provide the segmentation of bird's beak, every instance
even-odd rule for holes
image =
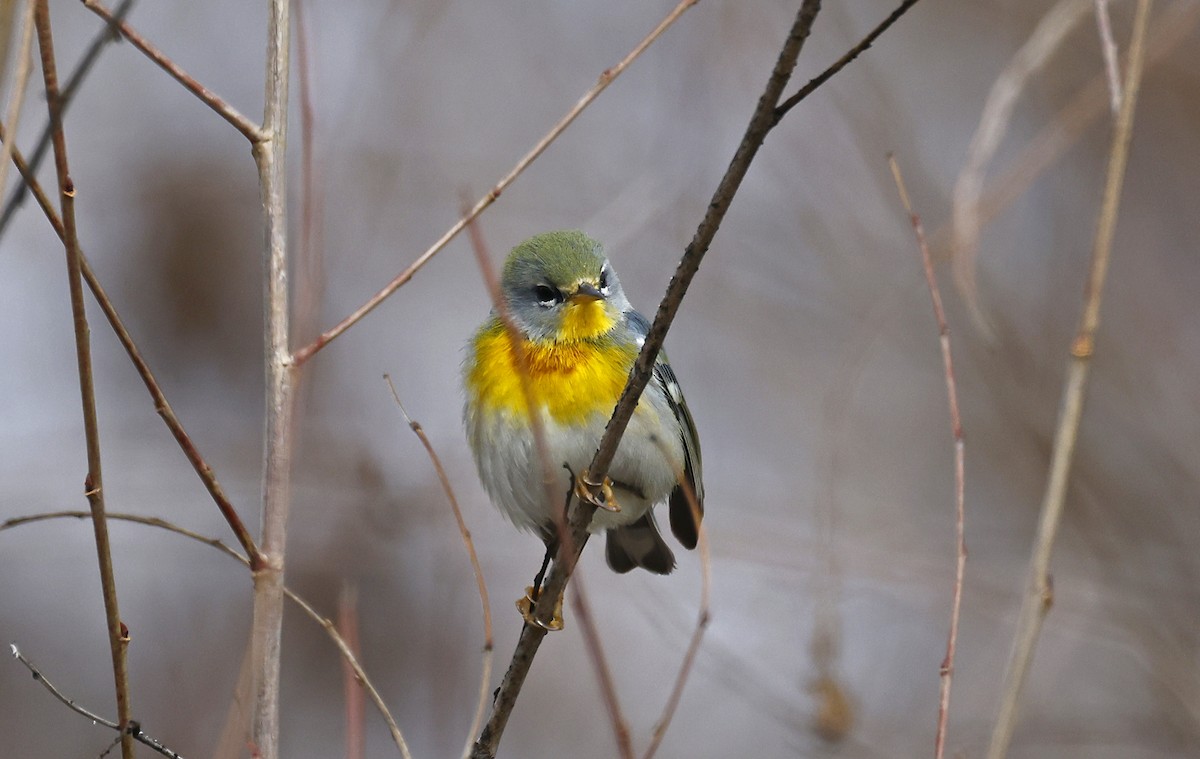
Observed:
[[[599,300],[603,300],[605,296],[593,285],[587,282],[580,282],[575,290],[568,299],[573,302],[587,302]]]

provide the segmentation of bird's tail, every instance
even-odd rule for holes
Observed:
[[[656,574],[668,574],[675,568],[675,557],[661,536],[654,520],[652,513],[648,511],[643,517],[629,525],[607,530],[606,558],[610,568],[619,573],[626,573],[637,566]]]

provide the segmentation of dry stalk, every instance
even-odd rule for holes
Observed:
[[[421,425],[410,417],[402,403],[390,377],[384,375],[396,403],[410,428],[419,439],[436,471],[440,483],[451,507],[461,537],[466,548],[475,578],[481,604],[484,629],[484,655],[477,703],[463,755],[469,756],[474,736],[480,727],[486,708],[494,656],[493,625],[486,583],[471,534],[465,522],[461,509],[440,458]]]
[[[269,0],[264,115],[260,138],[253,142],[253,153],[258,171],[264,226],[263,259],[266,387],[261,532],[262,564],[254,571],[254,597],[251,642],[254,689],[250,739],[262,759],[276,759],[279,755],[279,683],[287,518],[290,505],[290,475],[294,450],[295,372],[289,350],[289,309],[286,210],[286,145],[290,25],[288,0]]]
[[[1063,511],[1072,460],[1083,410],[1084,399],[1099,320],[1101,301],[1110,259],[1144,59],[1145,40],[1151,5],[1150,0],[1139,0],[1135,16],[1122,102],[1112,137],[1101,208],[1094,241],[1079,327],[1072,342],[1047,483],[1011,655],[1007,666],[1001,703],[988,750],[988,759],[1002,759],[1006,756],[1015,726],[1020,697],[1042,624],[1052,601],[1049,566],[1053,546]]]
[[[48,4],[48,0],[38,0],[35,17],[52,137],[60,196],[77,362],[80,385],[88,468],[84,489],[91,512],[97,552],[113,670],[123,759],[134,757],[134,740],[129,730],[131,717],[126,660],[129,637],[120,617],[105,511],[99,432],[97,417],[89,330],[84,304],[81,271],[81,255],[76,226],[74,202],[76,191],[69,170]]]
[[[703,523],[700,505],[684,471],[675,464],[662,441],[656,438],[654,441],[666,461],[672,465],[677,482],[683,490],[691,511],[694,522],[698,527],[698,548],[701,571],[701,591],[697,622],[682,661],[673,686],[661,715],[655,726],[649,744],[641,759],[653,759],[669,727],[681,699],[683,690],[691,672],[699,647],[711,618],[711,555],[706,528]]]
[[[930,293],[938,331],[949,410],[954,454],[956,560],[951,613],[946,653],[940,668],[940,689],[937,727],[935,739],[935,758],[941,759],[944,755],[954,665],[959,627],[967,553],[965,539],[965,441],[959,408],[957,387],[950,342],[950,332],[934,270],[932,258],[920,217],[913,210],[898,163],[893,156],[889,156],[889,162],[901,200],[913,228],[920,253],[924,275]]]

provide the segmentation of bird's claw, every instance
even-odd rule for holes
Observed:
[[[614,513],[621,511],[621,507],[614,494],[611,479],[605,475],[602,482],[593,482],[585,468],[580,474],[576,481],[575,494],[579,500]],[[597,497],[593,491],[598,487],[603,498]]]
[[[559,631],[564,628],[563,611],[563,598],[561,594],[555,602],[554,611],[551,619],[545,622],[537,618],[535,613],[534,586],[528,586],[524,597],[516,601],[516,605],[526,624],[550,631]]]

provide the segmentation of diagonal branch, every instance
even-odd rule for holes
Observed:
[[[1042,625],[1052,600],[1049,572],[1051,554],[1065,503],[1071,465],[1081,420],[1087,383],[1099,321],[1101,300],[1111,254],[1136,106],[1143,69],[1145,41],[1151,0],[1138,0],[1120,109],[1112,137],[1101,207],[1084,294],[1084,302],[1078,330],[1070,348],[1070,356],[1050,465],[1050,471],[1041,507],[1041,514],[1029,565],[1029,573],[1007,670],[1000,707],[987,754],[989,759],[1003,759],[1007,754],[1016,722],[1019,699]]]
[[[421,268],[496,200],[558,137],[594,100],[689,8],[699,0],[681,0],[677,6],[628,54],[616,65],[602,72],[598,80],[504,177],[430,247],[382,289],[336,325],[323,333],[311,343],[295,352],[294,361],[299,366],[367,315],[400,287],[412,279],[416,272]]]
[[[778,120],[774,118],[774,111],[820,8],[820,0],[804,0],[744,135],[692,241],[688,246],[660,306],[625,388],[588,470],[597,483],[603,481],[634,408],[650,377],[665,336],[692,279],[765,137]],[[513,708],[546,630],[534,625],[526,625],[523,629],[511,662],[495,699],[492,716],[476,745],[474,757],[493,757]],[[596,507],[579,502],[570,517],[571,542],[563,541],[535,611],[537,619],[546,622],[551,619],[555,604],[565,587],[588,537],[587,527]]]
[[[89,330],[84,304],[81,276],[81,255],[76,226],[74,202],[76,189],[69,173],[68,161],[48,4],[48,0],[38,0],[35,16],[44,83],[53,138],[56,172],[59,185],[76,353],[81,394],[88,467],[85,490],[92,516],[113,669],[123,759],[133,759],[134,742],[129,730],[131,719],[126,662],[126,651],[129,638],[120,617],[105,511],[99,432],[97,417]]]
[[[97,0],[83,0],[84,5],[104,20],[140,51],[245,136],[252,144],[256,144],[269,137],[269,131],[256,125],[227,102],[204,86],[140,34],[121,18],[119,12],[115,14]]]

